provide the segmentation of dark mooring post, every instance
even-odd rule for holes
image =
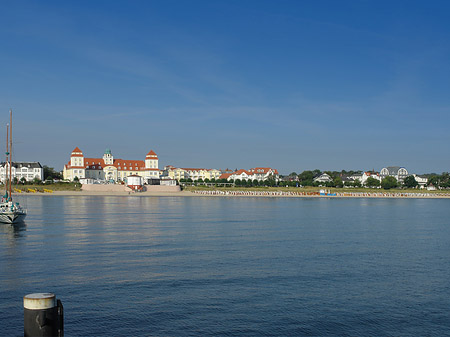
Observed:
[[[35,293],[24,296],[23,300],[24,310],[24,337],[60,337],[64,336],[63,321],[63,307],[61,301],[56,299],[55,295],[51,293]]]

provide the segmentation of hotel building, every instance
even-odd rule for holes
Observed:
[[[102,158],[86,158],[77,146],[72,152],[69,162],[64,166],[63,173],[63,179],[73,181],[76,177],[79,179],[88,178],[112,182],[118,182],[125,181],[128,176],[137,175],[142,177],[145,182],[155,179],[159,179],[158,158],[155,152],[151,151],[146,155],[145,160],[133,160],[117,159],[113,157],[111,150],[107,149]]]
[[[44,172],[43,168],[39,162],[13,162],[11,166],[11,179],[17,178],[18,181],[24,179],[29,182],[30,182],[36,179],[43,181],[44,179]],[[3,161],[0,168],[0,180],[4,183],[6,179],[6,175],[9,174],[9,164]]]

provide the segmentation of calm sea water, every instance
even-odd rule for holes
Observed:
[[[152,197],[78,197],[32,196],[26,200],[29,211],[25,226],[0,225],[0,336],[23,336],[23,317],[22,296],[34,292],[54,292],[65,306],[65,336],[442,336],[450,334],[450,200],[254,198]]]

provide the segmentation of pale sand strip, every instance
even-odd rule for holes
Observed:
[[[137,192],[117,191],[58,191],[54,191],[51,193],[12,193],[18,196],[22,195],[31,196],[122,196],[145,197],[160,197],[165,196],[176,197],[174,196],[180,197],[199,196],[189,191],[168,192],[156,191]]]
[[[385,192],[375,193],[353,192],[337,193],[337,196],[320,195],[309,192],[254,191],[180,191],[176,192],[150,191],[143,192],[109,191],[55,191],[52,193],[25,193],[19,194],[13,193],[16,195],[39,196],[120,196],[143,197],[272,197],[317,198],[405,198],[418,198],[435,199],[450,198],[450,193],[445,193],[433,194],[424,192],[422,193],[401,193],[397,192],[393,193]]]

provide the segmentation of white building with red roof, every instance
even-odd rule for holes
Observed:
[[[279,172],[275,169],[264,167],[255,167],[257,168],[252,168],[248,170],[241,169],[231,174],[226,176],[224,174],[219,178],[224,178],[229,181],[233,181],[238,179],[247,181],[252,180],[262,181],[267,180],[271,178],[278,181],[279,177]]]
[[[126,181],[127,176],[137,175],[142,177],[145,182],[151,179],[159,179],[158,157],[155,152],[151,150],[146,156],[144,160],[133,160],[117,159],[113,157],[111,150],[107,149],[102,158],[91,158],[85,157],[82,151],[77,146],[72,152],[69,162],[64,167],[63,172],[63,176],[65,180],[73,181],[77,177],[78,179],[89,178],[114,182]]]

